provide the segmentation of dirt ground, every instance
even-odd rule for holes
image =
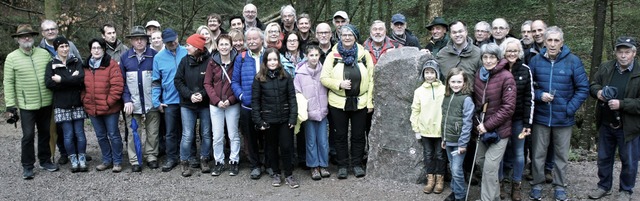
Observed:
[[[269,178],[264,176],[259,180],[249,180],[249,170],[245,162],[241,162],[240,174],[233,177],[224,172],[221,176],[215,177],[197,172],[191,177],[183,178],[178,168],[166,174],[159,169],[152,170],[144,166],[142,173],[131,173],[129,165],[125,164],[123,173],[97,172],[93,168],[100,163],[100,151],[94,134],[88,125],[86,134],[88,141],[87,152],[95,158],[90,163],[90,173],[71,173],[68,165],[61,166],[58,172],[48,172],[36,168],[36,177],[32,180],[23,180],[21,176],[22,172],[20,161],[20,146],[21,130],[2,122],[0,126],[0,158],[5,159],[0,161],[0,200],[203,200],[207,199],[218,200],[443,200],[451,192],[448,186],[442,194],[423,194],[421,185],[384,180],[368,177],[356,178],[351,175],[345,180],[337,180],[335,167],[331,167],[332,176],[318,181],[311,180],[307,170],[295,169],[294,174],[300,181],[300,188],[291,189],[284,185],[280,187],[271,187]],[[586,194],[596,187],[597,179],[597,168],[595,162],[575,162],[570,164],[568,181],[570,185],[567,189],[572,200],[587,200]],[[617,162],[614,174],[614,194],[602,200],[615,200],[618,187],[619,162]],[[469,200],[479,199],[479,186],[472,186]],[[553,196],[549,183],[545,188],[545,200],[552,200]],[[529,184],[524,184],[523,192],[529,193],[530,188]],[[634,200],[640,200],[640,196],[634,194]]]

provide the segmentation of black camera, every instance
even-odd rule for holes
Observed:
[[[20,119],[18,114],[16,110],[7,110],[13,115],[5,121],[9,124],[14,124],[14,125],[17,129],[17,123],[19,120]]]

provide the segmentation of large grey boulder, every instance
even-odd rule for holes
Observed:
[[[416,138],[411,128],[410,117],[414,91],[423,82],[419,75],[423,64],[432,56],[420,51],[414,47],[405,47],[389,51],[381,57],[375,68],[374,103],[375,111],[373,117],[372,127],[369,136],[369,152],[367,166],[367,175],[371,177],[389,179],[404,182],[416,182],[422,173],[423,162],[422,145]]]

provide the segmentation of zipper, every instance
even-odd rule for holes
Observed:
[[[548,90],[551,91],[552,89],[552,80],[553,76],[554,68],[555,61],[551,61],[551,68],[549,80],[549,86]],[[552,108],[553,106],[552,101],[547,103],[549,104],[549,116],[548,127],[551,127],[551,124],[553,116]],[[554,99],[555,97],[556,93],[555,95],[554,93]],[[556,92],[557,94],[557,91]]]
[[[37,70],[35,66],[35,62],[33,60],[33,54],[36,52],[32,50],[32,54],[29,56],[31,60],[33,69],[34,70],[34,74],[37,82],[38,90],[39,93],[38,94],[40,98],[40,107],[44,106],[43,105],[43,103],[42,92],[40,86],[39,78],[38,78],[39,76],[37,72]],[[25,107],[26,105],[26,96],[24,97],[25,99]],[[23,93],[24,95],[24,90]]]

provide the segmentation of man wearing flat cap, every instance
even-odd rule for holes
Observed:
[[[428,44],[424,47],[433,55],[437,55],[440,50],[445,47],[448,41],[449,41],[449,37],[447,34],[448,29],[448,25],[442,17],[435,17],[432,22],[428,25],[425,27],[429,30],[431,34],[431,38],[428,42]]]
[[[635,38],[623,36],[618,38],[614,50],[616,59],[601,64],[590,85],[590,95],[598,101],[596,108],[596,124],[599,130],[598,143],[598,178],[597,189],[590,191],[589,198],[598,199],[611,194],[613,175],[613,168],[616,150],[618,150],[620,160],[622,165],[620,174],[619,195],[619,200],[631,200],[631,195],[635,186],[638,169],[638,160],[640,152],[640,124],[640,114],[638,108],[640,108],[640,66],[635,58],[637,49]]]
[[[8,54],[5,61],[4,68],[4,78],[3,82],[6,107],[5,117],[21,117],[21,127],[23,135],[21,141],[21,162],[23,169],[23,179],[28,180],[34,178],[34,164],[36,161],[36,157],[34,145],[35,137],[35,128],[37,127],[38,148],[37,157],[41,168],[50,172],[57,171],[58,167],[51,162],[51,154],[49,142],[50,134],[50,128],[52,109],[52,92],[46,88],[44,81],[46,66],[51,59],[51,57],[47,51],[41,48],[34,47],[34,37],[38,35],[29,24],[23,24],[18,26],[16,33],[11,35],[19,45],[19,48]]]
[[[152,80],[153,58],[157,53],[153,48],[148,48],[147,44],[149,37],[145,32],[145,28],[141,26],[136,26],[131,29],[131,34],[126,36],[130,41],[132,48],[128,50],[121,57],[120,67],[124,77],[125,83],[124,91],[122,97],[125,104],[124,109],[125,113],[134,119],[126,118],[131,120],[135,119],[139,126],[137,130],[142,142],[140,147],[144,147],[144,155],[151,169],[158,168],[158,164],[157,159],[159,151],[159,139],[160,113],[157,108],[154,108],[152,102]],[[138,161],[138,157],[143,157],[136,154],[134,143],[128,143],[127,148],[129,160],[132,166],[132,172],[140,172],[143,166]],[[131,127],[131,121],[128,121],[126,126]],[[143,136],[146,136],[146,140],[142,140]]]

